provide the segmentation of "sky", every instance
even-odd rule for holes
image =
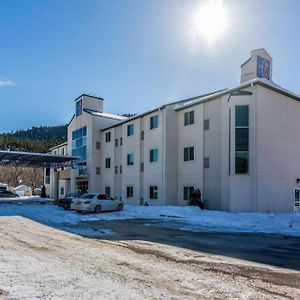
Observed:
[[[74,112],[74,99],[84,93],[104,98],[104,111],[112,113],[138,113],[165,103],[200,95],[204,93],[232,86],[239,84],[240,66],[250,55],[251,50],[257,48],[265,48],[273,58],[273,80],[278,84],[300,95],[300,35],[300,0],[224,0],[223,5],[227,10],[228,26],[223,34],[210,43],[194,29],[195,11],[208,0],[28,0],[0,0],[0,133],[43,125],[59,125],[68,123]]]

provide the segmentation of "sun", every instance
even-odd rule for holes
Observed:
[[[225,34],[228,32],[229,23],[230,19],[229,17],[229,13],[222,0],[206,0],[201,2],[200,6],[193,12],[192,17],[192,30],[194,34],[203,38],[210,44],[213,44]]]

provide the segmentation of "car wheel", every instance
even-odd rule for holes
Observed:
[[[95,208],[95,212],[97,213],[101,213],[101,206],[99,205],[98,204]]]
[[[121,203],[120,205],[119,203],[118,208],[119,211],[123,209],[123,205]]]

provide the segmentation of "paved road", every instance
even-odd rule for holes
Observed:
[[[95,238],[99,238],[96,232],[104,230],[113,231],[115,234],[103,237],[104,239],[117,240],[142,240],[182,247],[188,249],[226,256],[286,268],[292,269],[300,271],[300,238],[276,236],[274,235],[252,234],[238,234],[198,232],[193,232],[177,230],[170,228],[170,222],[166,222],[159,220],[147,220],[139,219],[137,220],[92,221],[86,222],[82,222],[76,225],[85,228],[92,228],[95,232]],[[177,224],[181,221],[174,220]]]

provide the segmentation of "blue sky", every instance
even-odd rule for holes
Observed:
[[[190,19],[192,13],[203,1],[189,0],[67,0],[0,0],[0,34],[1,38],[0,57],[0,132],[26,128],[42,125],[57,125],[67,123],[74,112],[74,99],[84,92],[104,98],[105,111],[115,113],[124,113],[141,112],[159,104],[195,96],[218,89],[233,86],[239,83],[240,64],[249,57],[251,49],[264,47],[273,56],[273,80],[284,87],[300,94],[300,36],[300,1],[294,0],[241,0],[223,1],[230,13],[231,26],[226,34],[212,45],[208,45],[203,39],[194,37],[190,30]]]

